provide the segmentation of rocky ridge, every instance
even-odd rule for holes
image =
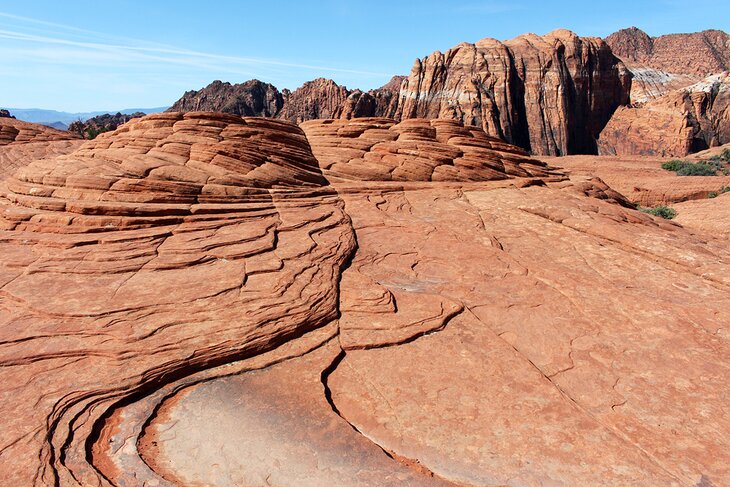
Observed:
[[[319,78],[305,83],[293,92],[287,89],[280,91],[273,85],[256,80],[234,85],[216,81],[198,91],[190,91],[168,109],[168,112],[181,112],[206,110],[245,116],[260,116],[284,119],[296,123],[308,120],[324,118],[393,117],[397,108],[398,90],[403,77],[395,76],[390,82],[380,88],[364,92],[358,89],[350,90],[329,79]]]
[[[664,95],[641,105],[628,107],[620,107],[602,132],[598,144],[600,154],[613,155],[651,155],[680,157],[730,142],[730,77],[726,71],[706,78],[688,87],[668,92]]]

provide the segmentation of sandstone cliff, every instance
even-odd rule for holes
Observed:
[[[255,80],[233,85],[216,81],[198,91],[189,91],[168,110],[168,112],[211,111],[246,116],[260,116],[284,119],[296,123],[312,119],[376,117],[394,117],[397,110],[399,87],[405,77],[395,76],[385,86],[365,92],[358,89],[352,90],[340,85],[329,79],[319,78],[305,83],[294,91],[285,89],[280,92],[275,86]]]
[[[216,80],[209,85],[197,91],[192,90],[187,92],[166,111],[170,112],[211,111],[246,116],[256,116],[273,117],[277,115],[283,106],[283,97],[277,88],[273,85],[253,79],[240,84],[233,84]]]
[[[730,142],[730,77],[727,72],[711,76],[689,87],[672,91],[638,106],[622,107],[616,112],[601,134],[599,141],[599,150],[600,154],[621,155],[654,155],[682,157],[688,154]]]
[[[631,27],[612,34],[605,39],[606,43],[610,46],[614,54],[625,62],[642,64],[661,71],[678,74],[692,74],[702,77],[723,71],[730,70],[730,35],[720,30],[706,30],[701,32],[685,34],[672,34],[656,37],[652,37],[636,27]]]
[[[634,27],[615,32],[605,39],[615,55],[624,62],[633,75],[631,98],[631,104],[643,103],[661,96],[670,91],[687,87],[700,81],[708,75],[730,70],[730,35],[718,30],[709,30],[696,33],[663,35],[659,37],[651,37],[643,31]]]
[[[595,153],[596,138],[616,108],[628,101],[630,78],[621,63],[602,40],[597,38],[581,38],[569,31],[559,30],[541,37],[530,33],[506,42],[486,38],[474,44],[462,43],[444,53],[436,52],[415,63],[408,79],[401,90],[398,114],[401,118],[452,118],[481,127],[488,133],[538,154],[561,155],[576,153]]]

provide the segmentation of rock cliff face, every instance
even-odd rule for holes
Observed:
[[[636,27],[619,30],[605,39],[614,54],[625,62],[644,65],[657,70],[676,74],[695,75],[703,78],[708,75],[730,70],[730,35],[720,30],[708,30],[696,33],[682,34],[671,34],[658,37],[651,37]]]
[[[616,56],[621,58],[633,75],[631,98],[631,104],[643,103],[659,97],[671,91],[687,87],[700,81],[710,75],[730,70],[730,35],[718,30],[709,30],[697,33],[664,35],[659,37],[651,37],[636,26],[613,33],[605,39]]]
[[[628,102],[630,78],[623,65],[612,53],[608,45],[598,38],[580,38],[570,31],[559,30],[542,37],[528,34],[503,43],[494,39],[484,39],[474,44],[462,43],[444,53],[437,52],[415,63],[409,77],[401,90],[398,111],[399,118],[452,118],[483,128],[487,133],[524,148],[536,154],[559,155],[578,153],[595,153],[597,137],[617,107]]]
[[[232,84],[217,80],[198,91],[187,91],[182,98],[173,104],[167,111],[175,112],[208,111],[226,113],[243,116],[252,116],[275,117],[283,107],[283,96],[275,86],[253,79],[240,84]]]
[[[296,123],[314,119],[339,118],[345,119],[365,117],[394,117],[397,110],[399,88],[404,77],[396,76],[383,87],[365,92],[357,89],[351,90],[337,84],[330,79],[320,78],[305,83],[293,92],[285,89],[281,92],[272,85],[253,80],[234,85],[217,81],[198,91],[189,91],[170,108],[167,112],[183,112],[205,110],[244,116],[258,116],[278,118]]]
[[[707,78],[691,86],[669,92],[644,104],[618,109],[601,134],[599,141],[599,153],[609,155],[653,155],[683,157],[691,153],[730,142],[730,78],[726,72]]]
[[[599,148],[601,154],[634,155],[662,155],[679,157],[727,142],[730,123],[727,113],[728,99],[728,71],[730,67],[730,35],[718,30],[711,30],[688,34],[675,34],[653,37],[633,27],[616,32],[605,39],[614,53],[623,60],[633,76],[630,100],[630,106],[620,108],[600,135]]]

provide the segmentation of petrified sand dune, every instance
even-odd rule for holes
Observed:
[[[196,112],[146,116],[87,143],[73,153],[30,163],[2,183],[0,196],[0,412],[0,484],[14,485],[721,485],[730,481],[730,425],[722,397],[730,390],[726,324],[730,316],[730,253],[722,243],[616,204],[623,198],[596,178],[570,179],[518,149],[452,121],[370,119],[309,122],[300,127],[276,120]]]
[[[397,123],[391,119],[362,118],[353,120],[317,120],[305,122],[301,125],[325,174],[330,180],[391,181],[411,182],[424,181],[483,181],[505,179],[513,176],[524,177],[539,177],[551,175],[550,169],[543,162],[530,158],[526,152],[501,140],[487,135],[480,128],[468,127],[454,120],[436,120],[412,119]]]
[[[79,139],[76,135],[49,127],[43,125],[27,122],[6,117],[0,117],[0,146],[32,142],[56,141],[60,140]]]

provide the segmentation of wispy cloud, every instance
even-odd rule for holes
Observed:
[[[27,44],[42,44],[76,48],[71,59],[79,60],[84,50],[89,53],[90,60],[97,60],[99,52],[112,54],[124,57],[116,61],[150,61],[191,66],[196,68],[219,69],[223,71],[231,71],[232,67],[281,67],[322,72],[355,74],[380,77],[387,74],[346,68],[327,66],[256,57],[223,55],[149,43],[143,41],[128,39],[129,43],[103,42],[77,39],[79,34],[87,34],[102,38],[104,34],[74,27],[0,12],[0,17],[59,28],[75,35],[71,36],[48,36],[20,30],[16,26],[15,30],[0,29],[0,38]],[[69,54],[68,50],[58,50],[58,55]]]

